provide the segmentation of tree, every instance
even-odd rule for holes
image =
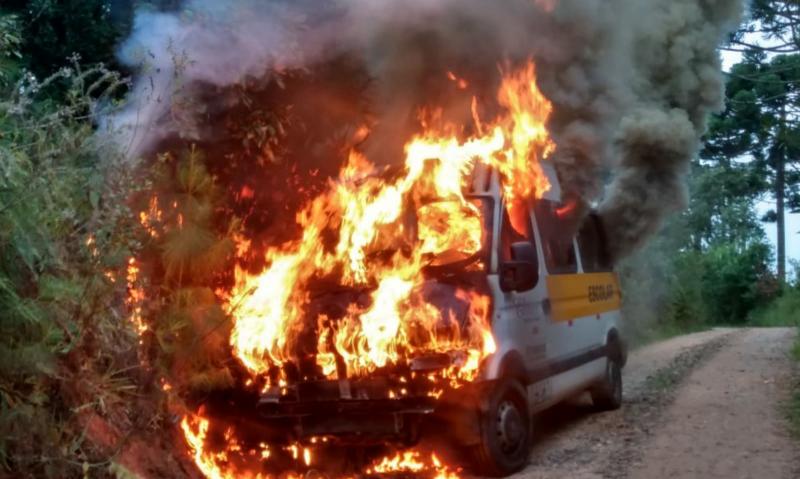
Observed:
[[[18,63],[22,56],[20,49],[22,42],[18,19],[15,15],[3,14],[0,11],[0,86],[7,84],[13,76],[18,67]]]
[[[797,67],[800,50],[800,3],[795,0],[751,0],[750,5],[750,20],[733,36],[729,50],[744,53],[745,61],[739,66],[739,71],[732,71],[729,88],[740,93],[742,86],[745,90],[760,91],[761,95],[744,96],[738,99],[743,104],[749,102],[756,103],[760,102],[772,109],[772,117],[765,128],[770,146],[761,162],[767,164],[772,174],[771,189],[777,205],[764,219],[777,222],[778,238],[778,269],[781,280],[785,282],[785,212],[788,207],[793,213],[800,209],[798,204],[797,137]]]
[[[137,338],[134,328],[124,318],[126,259],[141,241],[138,223],[124,201],[138,185],[125,158],[113,150],[100,147],[85,116],[95,98],[109,98],[120,83],[116,74],[98,67],[84,70],[76,66],[35,82],[27,76],[0,89],[0,312],[0,436],[0,476],[58,478],[102,475],[117,450],[99,450],[86,421],[124,423],[142,414],[141,408],[134,412],[132,406],[137,403],[135,365]],[[67,88],[62,105],[40,98],[43,85],[62,80]]]
[[[116,22],[111,21],[111,2],[107,0],[9,0],[3,2],[2,9],[9,13],[16,14],[21,25],[23,42],[21,50],[26,67],[38,77],[43,78],[59,69],[70,65],[70,58],[77,54],[85,64],[104,63],[108,65],[114,64],[114,51],[121,36],[126,29],[127,19]]]
[[[767,193],[775,199],[776,206],[765,215],[764,220],[777,222],[777,267],[779,280],[783,282],[786,276],[786,242],[785,219],[786,209],[794,213],[800,210],[800,122],[800,54],[767,56],[763,51],[749,50],[743,61],[731,69],[727,86],[725,111],[713,120],[702,156],[706,161],[743,174],[739,192],[742,197],[756,198],[758,193]]]
[[[790,54],[800,52],[800,4],[795,0],[750,0],[750,21],[734,35],[732,44],[744,51],[757,51]],[[754,37],[764,38],[765,42],[754,41],[748,40]]]

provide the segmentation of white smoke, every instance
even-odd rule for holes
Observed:
[[[192,115],[202,115],[202,107],[175,109],[191,102],[193,89],[199,86],[225,86],[251,79],[267,81],[271,72],[311,66],[345,52],[361,59],[375,82],[372,97],[376,118],[368,153],[371,158],[396,155],[405,137],[397,134],[414,121],[419,105],[451,101],[431,79],[441,80],[449,69],[461,73],[492,100],[499,78],[498,63],[533,58],[538,66],[540,87],[556,108],[549,128],[558,147],[555,159],[565,192],[590,202],[602,199],[601,209],[616,257],[626,255],[656,229],[665,215],[685,204],[684,178],[689,160],[696,152],[708,113],[720,107],[723,89],[717,47],[738,23],[743,0],[513,0],[497,1],[475,0],[230,0],[186,0],[178,13],[138,12],[132,35],[119,49],[121,62],[140,69],[125,110],[109,119],[109,130],[117,133],[132,155],[147,153],[164,138],[178,134],[191,136]]]

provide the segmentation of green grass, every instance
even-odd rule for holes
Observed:
[[[795,438],[800,439],[800,379],[795,378],[795,384],[792,396],[789,400],[789,405],[786,412],[789,417],[789,425]],[[792,352],[794,359],[800,363],[800,338],[795,343]]]
[[[747,326],[764,327],[798,327],[798,332],[789,355],[795,363],[794,368],[793,388],[785,410],[790,429],[794,437],[800,440],[800,289],[796,286],[785,290],[781,296],[767,306],[756,311],[751,316]]]
[[[794,388],[789,401],[787,409],[787,414],[791,430],[795,438],[800,439],[800,333],[799,331],[791,351],[791,355],[796,363],[795,368]]]
[[[630,349],[637,349],[648,345],[675,337],[709,330],[713,326],[703,323],[697,323],[686,325],[673,322],[669,322],[645,328],[644,327],[623,329],[623,333]]]
[[[800,289],[794,288],[787,289],[782,295],[767,306],[752,313],[747,325],[758,327],[800,327]]]

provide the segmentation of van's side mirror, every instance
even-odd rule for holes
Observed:
[[[535,287],[538,281],[538,270],[536,252],[531,242],[519,242],[511,245],[511,249],[513,260],[505,262],[500,265],[499,272],[500,287],[504,291],[526,291]]]

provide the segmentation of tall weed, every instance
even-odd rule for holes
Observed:
[[[3,313],[0,323],[0,469],[20,477],[78,477],[104,466],[112,453],[89,440],[91,419],[95,416],[108,418],[110,423],[124,426],[132,421],[128,409],[134,398],[138,340],[124,313],[126,259],[138,248],[138,227],[125,203],[137,186],[131,167],[114,149],[96,139],[92,125],[96,105],[122,85],[117,75],[101,67],[82,69],[77,63],[41,81],[27,74],[0,94],[0,309]],[[53,81],[69,84],[65,102],[55,103],[42,94]]]

